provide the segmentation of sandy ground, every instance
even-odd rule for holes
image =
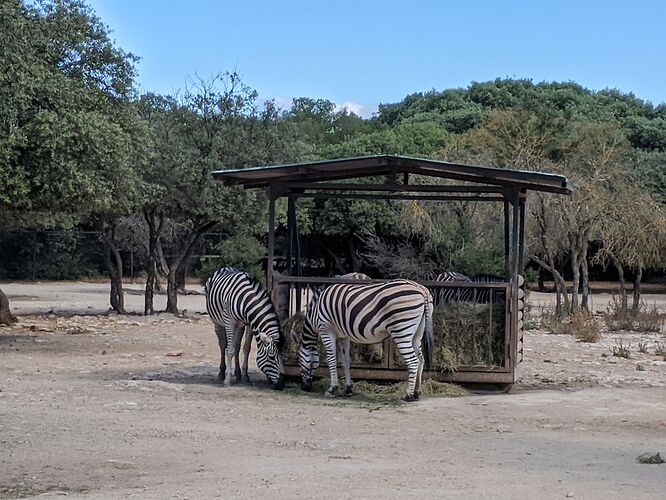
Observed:
[[[147,498],[529,498],[665,498],[666,465],[640,465],[634,459],[643,452],[666,452],[666,360],[654,353],[666,335],[608,334],[597,344],[580,344],[571,337],[528,332],[525,341],[526,355],[524,379],[508,394],[478,395],[455,399],[427,398],[412,404],[381,404],[354,399],[330,400],[309,396],[294,387],[281,393],[269,390],[257,372],[252,386],[221,386],[214,381],[219,360],[215,336],[207,318],[195,313],[203,308],[203,296],[186,296],[180,304],[191,312],[185,317],[21,315],[19,325],[0,329],[0,497]],[[47,310],[106,311],[106,285],[2,285],[19,314]],[[631,359],[610,357],[610,348],[620,338],[633,345]],[[140,309],[142,297],[129,295],[130,308]],[[647,354],[636,352],[639,341],[648,347]]]

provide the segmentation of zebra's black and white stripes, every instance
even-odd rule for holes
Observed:
[[[340,338],[347,394],[351,392],[352,386],[349,355],[350,341],[367,344],[380,342],[390,336],[404,359],[409,372],[406,400],[417,399],[420,392],[421,376],[425,363],[429,364],[433,339],[432,324],[433,301],[430,292],[424,287],[409,280],[393,280],[385,283],[369,284],[335,284],[326,288],[308,308],[299,354],[299,361],[304,388],[310,388],[314,372],[319,365],[318,338],[323,342],[331,378],[331,386],[327,392],[328,395],[336,395],[338,386],[336,340]]]
[[[235,358],[236,365],[235,372],[237,382],[242,378],[238,359],[243,332],[247,328],[244,352],[243,376],[247,381],[247,367],[252,335],[256,339],[257,349],[257,365],[276,389],[282,389],[284,385],[284,375],[281,351],[284,341],[279,321],[272,303],[266,291],[257,280],[248,274],[231,268],[217,270],[208,280],[205,286],[207,309],[214,324],[221,351],[220,379],[224,380],[226,371],[225,352],[229,367]]]
[[[472,302],[482,304],[486,304],[490,302],[492,290],[487,288],[464,288],[448,287],[438,289],[436,295],[437,299],[436,302],[438,305],[456,302]],[[449,271],[438,275],[434,281],[447,282],[481,283],[504,282],[502,278],[489,275],[477,275],[470,277],[458,272]]]

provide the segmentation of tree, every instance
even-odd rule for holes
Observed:
[[[118,180],[127,172],[136,136],[129,108],[136,58],[113,45],[108,36],[108,30],[83,2],[75,0],[55,0],[26,5],[16,0],[9,0],[0,4],[0,105],[0,214],[3,227],[69,226],[114,204]],[[2,300],[0,317],[8,319],[6,300]]]

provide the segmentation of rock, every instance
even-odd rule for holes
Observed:
[[[179,357],[183,355],[183,352],[181,351],[175,351],[173,352],[169,352],[165,354],[165,356],[174,357]]]

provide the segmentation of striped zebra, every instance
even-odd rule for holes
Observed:
[[[208,280],[205,285],[207,309],[214,325],[221,353],[219,380],[224,382],[227,364],[231,367],[232,360],[236,360],[234,373],[237,382],[249,382],[248,372],[248,361],[253,335],[257,345],[257,365],[276,389],[282,389],[284,385],[284,375],[281,351],[284,341],[280,325],[272,303],[266,291],[256,279],[248,274],[232,268],[224,268],[216,271]],[[240,344],[245,334],[245,341],[243,352],[244,356],[242,370],[239,364]],[[225,352],[227,360],[225,364]]]
[[[471,289],[449,288],[438,288],[436,294],[436,302],[438,305],[452,303],[450,302],[467,301],[467,293]],[[435,281],[444,282],[453,282],[455,281],[468,283],[472,281],[469,277],[461,273],[450,271],[438,275],[435,277]]]
[[[437,304],[446,304],[454,302],[473,302],[481,304],[486,304],[490,302],[491,290],[486,288],[482,289],[468,288],[454,288],[440,288],[437,292]],[[490,275],[486,275],[480,274],[469,277],[461,273],[451,271],[437,275],[434,281],[447,282],[451,282],[455,281],[469,283],[480,283],[503,282],[503,278]]]
[[[363,273],[357,272],[353,272],[342,275],[335,275],[336,278],[354,279],[365,280],[371,280],[371,278],[367,275]]]
[[[345,395],[352,395],[352,383],[350,369],[350,341],[366,344],[378,343],[391,336],[408,367],[409,375],[405,401],[411,401],[419,399],[422,373],[425,364],[429,365],[433,343],[432,320],[433,301],[431,294],[425,287],[409,280],[393,280],[385,283],[367,284],[336,284],[328,286],[308,308],[298,355],[303,389],[311,390],[314,373],[319,364],[318,338],[321,337],[326,353],[332,384],[325,394],[334,398],[338,391],[338,382],[336,348],[336,339],[340,339],[346,388]]]

